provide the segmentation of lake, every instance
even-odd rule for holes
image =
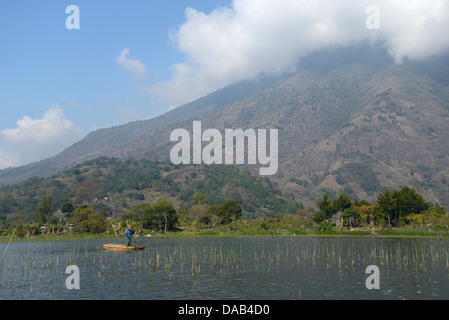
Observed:
[[[166,239],[158,238],[142,239],[140,243],[150,245],[143,251],[103,251],[103,243],[123,243],[123,239],[55,241],[11,243],[0,265],[0,299],[78,299],[192,300],[287,300],[410,299],[449,299],[449,258],[448,251],[449,239],[403,238],[303,237],[269,237],[213,238]],[[66,272],[66,268],[73,265],[78,267],[80,288],[69,290],[66,286],[66,280],[72,275]],[[369,290],[366,283],[371,274],[366,272],[369,265],[378,267],[380,288]],[[0,244],[0,256],[6,248],[7,244]]]

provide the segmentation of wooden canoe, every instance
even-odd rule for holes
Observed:
[[[141,250],[145,249],[148,245],[135,245],[127,246],[124,244],[104,244],[103,246],[105,250]]]

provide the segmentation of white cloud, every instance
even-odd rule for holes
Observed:
[[[449,1],[445,0],[337,0],[234,0],[231,7],[221,7],[207,14],[188,7],[185,12],[186,22],[172,34],[171,39],[186,56],[186,61],[172,66],[172,77],[169,81],[151,86],[148,90],[152,95],[173,106],[188,102],[234,82],[253,77],[261,73],[271,74],[294,70],[300,58],[316,50],[352,45],[363,40],[383,41],[392,56],[399,63],[405,58],[420,59],[449,49],[449,37],[445,36],[449,27]],[[370,5],[374,5],[380,8],[380,30],[368,30],[365,23],[368,16],[365,9]]]
[[[446,51],[449,47],[449,38],[446,33],[449,28],[449,1],[445,0],[412,1],[408,0],[394,1],[383,0],[382,5],[383,9],[381,18],[382,22],[383,36],[387,43],[389,51],[392,56],[397,62],[401,62],[404,58],[415,59],[423,59]]]
[[[129,48],[125,48],[116,59],[116,62],[125,70],[130,72],[136,76],[141,78],[146,76],[146,70],[145,66],[141,61],[128,58],[129,52],[130,54],[130,50]]]
[[[20,165],[20,160],[18,156],[11,153],[5,150],[1,149],[0,150],[0,169],[1,169],[18,166]]]
[[[47,158],[55,155],[79,139],[79,129],[75,127],[72,121],[66,118],[62,109],[57,106],[54,106],[46,111],[41,119],[33,119],[27,116],[17,121],[17,127],[12,129],[5,129],[0,131],[0,136],[5,144],[9,146],[12,151],[8,151],[0,149],[0,168],[22,165]]]

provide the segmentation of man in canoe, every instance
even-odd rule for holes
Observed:
[[[128,227],[125,232],[126,244],[126,245],[128,248],[131,244],[132,237],[134,233],[133,229],[132,231],[132,226],[128,226]]]

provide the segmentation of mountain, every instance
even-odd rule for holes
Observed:
[[[63,151],[54,157],[19,167],[0,170],[0,186],[8,185],[17,182],[22,181],[34,176],[43,177],[71,168],[85,161],[103,156],[127,157],[128,145],[161,129],[172,124],[181,122],[187,117],[193,116],[198,118],[203,114],[228,105],[243,98],[249,93],[269,87],[281,77],[273,77],[261,76],[257,79],[231,85],[202,98],[172,110],[156,118],[134,122],[114,127],[97,130],[89,134],[83,139]],[[133,156],[139,156],[141,152],[134,152]]]
[[[318,52],[303,60],[302,66],[296,73],[274,77],[261,76],[255,80],[235,84],[171,111],[159,117],[93,132],[55,157],[24,167],[0,171],[0,184],[4,185],[23,180],[32,176],[47,176],[73,167],[87,160],[104,156],[169,161],[170,150],[175,143],[170,141],[170,133],[179,127],[191,131],[193,121],[201,120],[203,130],[207,128],[225,129],[274,128],[279,130],[279,171],[269,179],[286,194],[292,194],[298,202],[311,207],[327,191],[330,195],[342,192],[361,198],[374,200],[377,194],[385,188],[399,188],[406,185],[414,187],[429,201],[445,206],[449,205],[449,169],[447,165],[449,146],[449,56],[438,57],[428,62],[405,62],[400,65],[393,64],[383,49],[362,46],[351,49],[342,49],[330,52]],[[250,170],[257,174],[258,166],[249,166]]]

